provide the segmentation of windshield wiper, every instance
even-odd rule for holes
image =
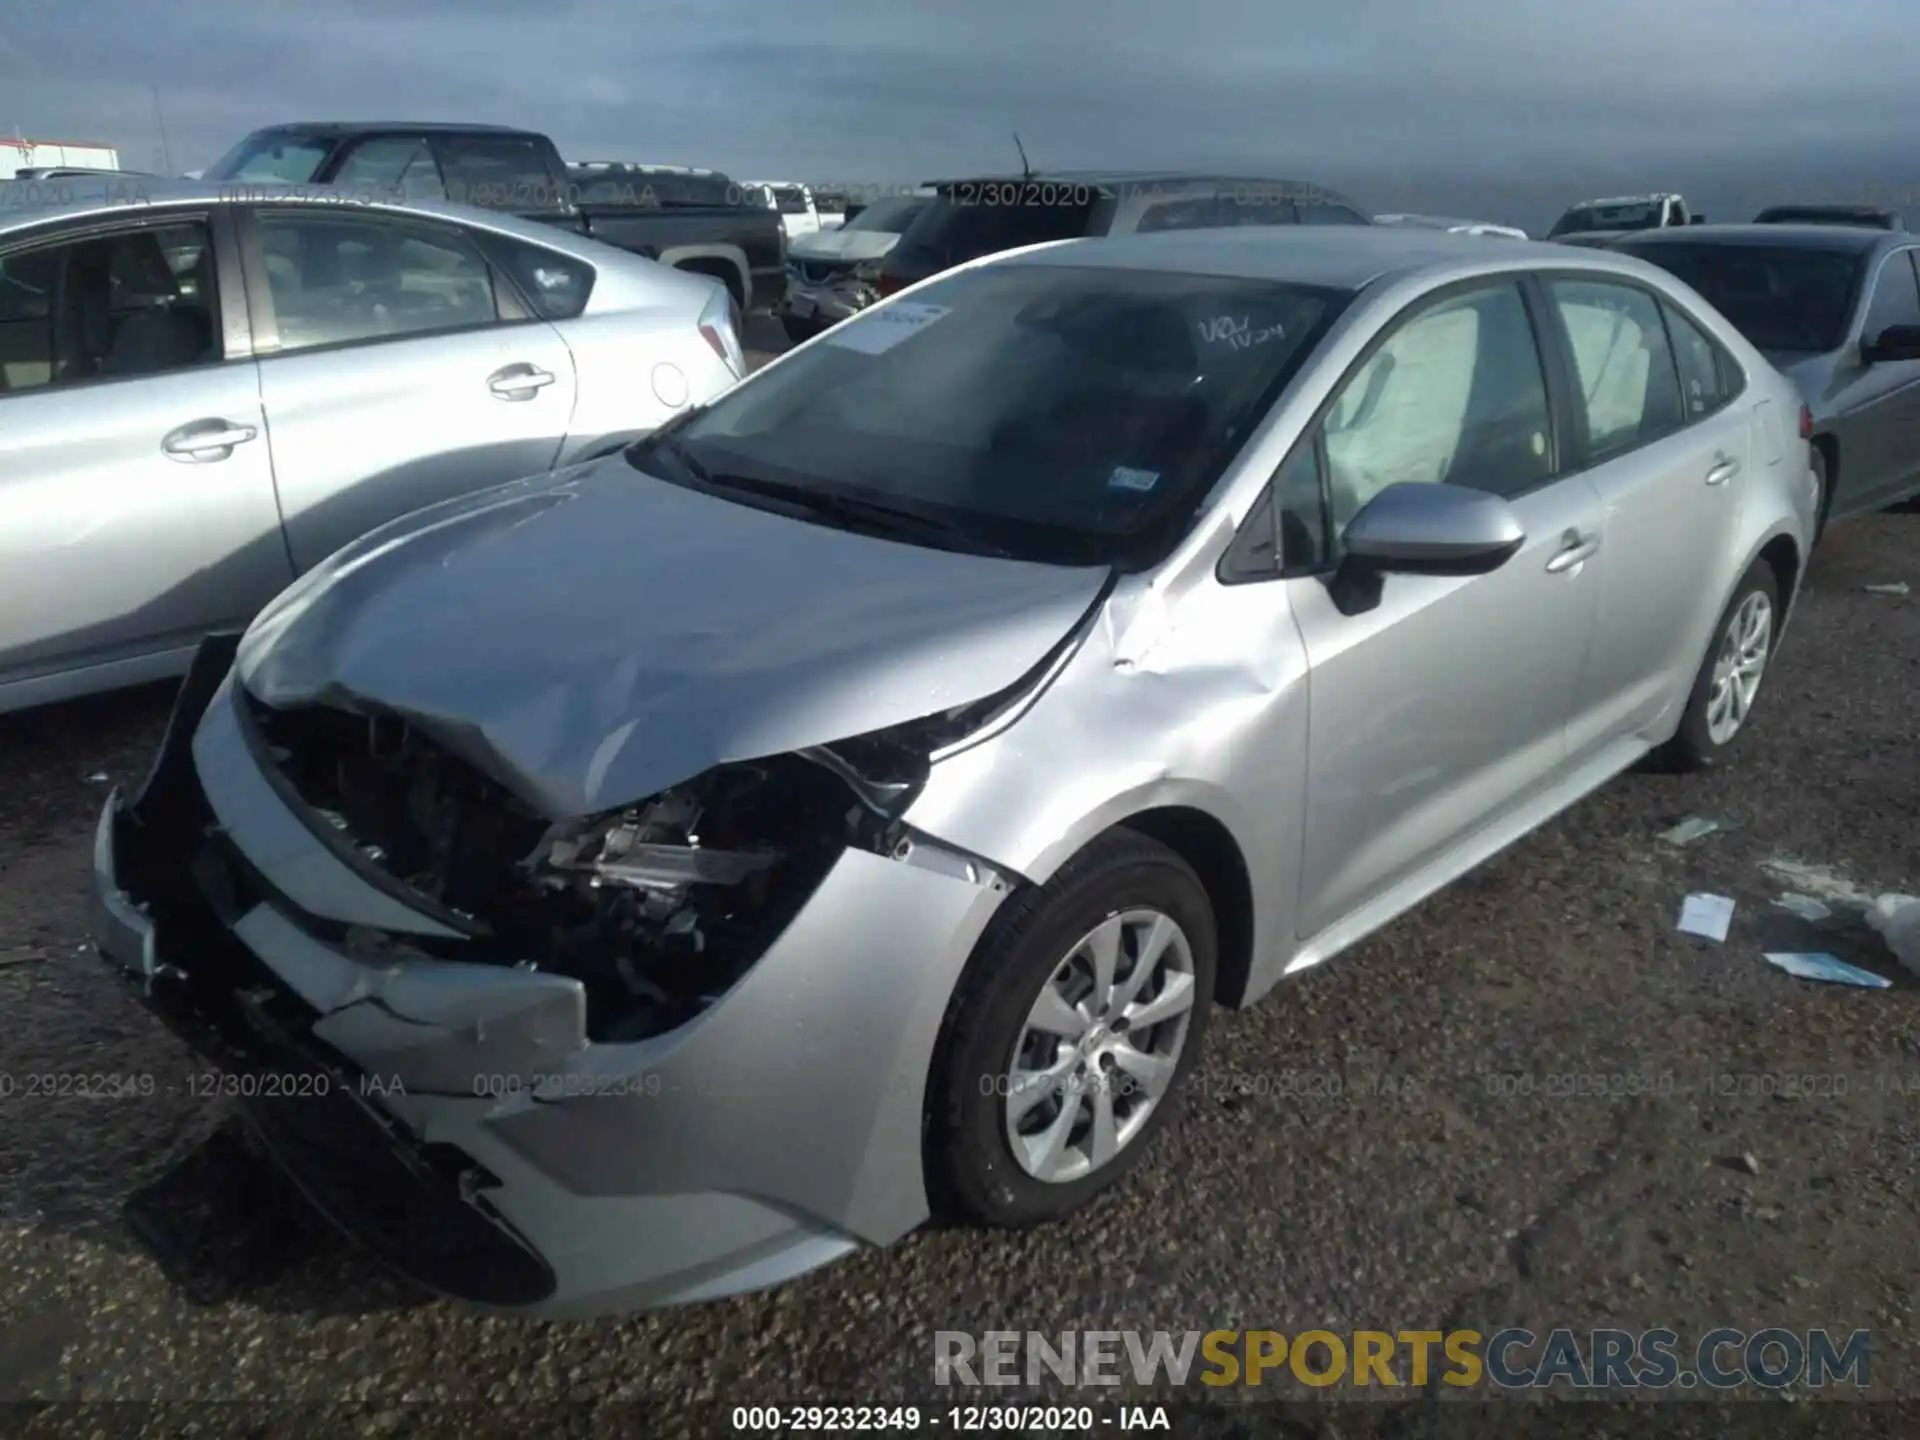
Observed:
[[[1011,558],[1011,552],[983,540],[962,524],[883,502],[819,491],[808,487],[730,473],[717,474],[701,468],[677,445],[673,453],[701,482],[716,489],[741,491],[798,508],[808,513],[839,522],[844,526],[898,538],[949,544],[965,550],[1002,558]]]

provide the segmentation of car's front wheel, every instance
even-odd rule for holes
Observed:
[[[1138,1164],[1152,1137],[1168,1123],[1184,1079],[1198,1058],[1213,993],[1216,959],[1215,920],[1204,887],[1190,866],[1171,850],[1143,836],[1121,829],[1097,840],[1041,887],[1010,899],[982,941],[950,1010],[931,1090],[927,1158],[936,1202],[954,1217],[1007,1227],[1039,1223],[1075,1209]]]
[[[1712,767],[1744,732],[1772,659],[1779,630],[1780,597],[1772,568],[1760,559],[1744,574],[1721,618],[1695,680],[1678,732],[1655,756],[1667,769],[1696,770]]]

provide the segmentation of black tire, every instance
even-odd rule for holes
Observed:
[[[1771,609],[1766,667],[1762,671],[1754,699],[1756,706],[1766,689],[1766,681],[1778,643],[1781,617],[1777,583],[1771,567],[1763,560],[1756,560],[1740,581],[1715,626],[1710,641],[1695,678],[1680,725],[1675,735],[1651,756],[1655,768],[1671,772],[1689,772],[1710,769],[1719,763],[1751,727],[1752,709],[1723,743],[1710,734],[1708,714],[1712,699],[1714,668],[1728,640],[1730,626],[1752,594],[1763,593]]]
[[[817,321],[798,318],[787,313],[780,316],[782,327],[790,343],[798,345],[823,332],[826,327],[820,325]]]
[[[1179,1109],[1186,1080],[1201,1051],[1214,992],[1217,945],[1215,919],[1205,888],[1189,864],[1167,847],[1131,831],[1119,828],[1097,839],[1045,884],[1008,899],[975,950],[949,1008],[930,1083],[926,1157],[931,1200],[942,1217],[1013,1229],[1044,1222],[1072,1211],[1128,1173]],[[1077,1179],[1054,1183],[1035,1178],[1017,1161],[1006,1134],[1003,1112],[1009,1060],[1033,1003],[1071,948],[1105,918],[1134,907],[1152,908],[1172,918],[1185,934],[1192,957],[1195,992],[1185,1037],[1169,1087],[1135,1135],[1105,1165]]]

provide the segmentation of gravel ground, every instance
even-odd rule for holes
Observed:
[[[1737,762],[1710,777],[1625,776],[1464,882],[1248,1013],[1219,1016],[1183,1122],[1120,1190],[1058,1226],[1015,1236],[932,1229],[769,1294],[614,1322],[542,1325],[480,1316],[415,1295],[340,1242],[313,1233],[303,1260],[241,1297],[199,1308],[170,1287],[117,1218],[121,1200],[216,1126],[220,1104],[186,1094],[189,1055],[124,996],[84,945],[83,902],[91,829],[109,784],[136,782],[159,738],[169,695],[152,688],[0,720],[0,1076],[0,1362],[0,1397],[9,1428],[249,1427],[266,1415],[331,1428],[347,1411],[369,1429],[481,1422],[547,1405],[632,1405],[646,1434],[713,1433],[734,1403],[864,1402],[928,1393],[934,1329],[1501,1328],[1672,1327],[1689,1340],[1715,1326],[1872,1329],[1876,1390],[1911,1395],[1920,1050],[1915,987],[1868,932],[1839,925],[1817,935],[1766,902],[1779,890],[1760,863],[1781,856],[1833,866],[1869,889],[1919,891],[1920,601],[1864,594],[1864,583],[1919,578],[1920,514],[1887,514],[1837,528],[1826,543]],[[1895,979],[1883,992],[1811,985],[1771,971],[1761,948],[1826,948]],[[153,1099],[104,1101],[26,1093],[29,1076],[103,1071],[159,1076]],[[1729,943],[1705,947],[1673,931],[1681,896],[1701,888],[1741,902]],[[1656,837],[1689,814],[1738,823],[1680,849]]]

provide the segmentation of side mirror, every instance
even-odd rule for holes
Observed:
[[[1920,325],[1897,325],[1888,327],[1862,342],[1862,360],[1867,364],[1920,360]]]
[[[1342,538],[1343,558],[1332,580],[1332,596],[1343,613],[1354,614],[1377,606],[1385,574],[1479,575],[1499,568],[1516,553],[1527,537],[1518,517],[1504,498],[1481,491],[1445,484],[1400,483],[1380,491],[1350,520]]]

